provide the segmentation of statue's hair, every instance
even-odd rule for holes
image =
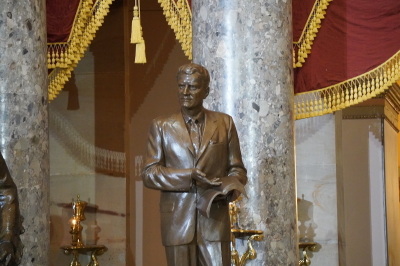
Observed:
[[[208,87],[210,82],[210,76],[208,70],[204,67],[200,65],[194,63],[190,63],[180,66],[178,69],[177,75],[177,79],[179,78],[180,74],[185,74],[190,75],[195,73],[199,73],[202,78],[203,84],[206,86],[204,87]]]

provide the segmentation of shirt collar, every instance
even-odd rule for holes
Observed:
[[[194,121],[198,120],[198,123],[203,124],[204,122],[205,117],[204,110],[202,109],[199,114],[194,117],[192,117],[183,112],[181,112],[184,120],[186,124],[187,124],[193,120]]]

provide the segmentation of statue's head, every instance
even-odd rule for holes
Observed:
[[[178,80],[180,75],[183,74],[189,75],[193,74],[198,73],[199,77],[202,81],[204,86],[207,87],[209,87],[210,80],[210,76],[208,70],[204,67],[198,64],[193,63],[189,63],[181,66],[178,68],[177,77],[177,82]]]
[[[177,75],[178,91],[178,95],[181,107],[188,110],[197,110],[201,108],[203,104],[203,100],[208,96],[209,92],[210,75],[206,68],[197,64],[191,63],[179,67]]]

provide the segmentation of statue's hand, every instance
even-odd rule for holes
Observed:
[[[15,265],[15,257],[13,244],[10,242],[7,241],[0,243],[0,265],[2,266]]]
[[[213,186],[217,186],[221,185],[220,179],[218,178],[214,178],[210,180],[205,176],[207,175],[198,169],[194,168],[191,175],[192,179],[198,182],[206,184]]]

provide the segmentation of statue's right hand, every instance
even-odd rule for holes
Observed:
[[[213,186],[217,186],[221,185],[221,182],[219,180],[219,178],[214,178],[210,180],[205,176],[207,175],[198,169],[194,168],[191,175],[192,179],[198,182],[206,184]]]

